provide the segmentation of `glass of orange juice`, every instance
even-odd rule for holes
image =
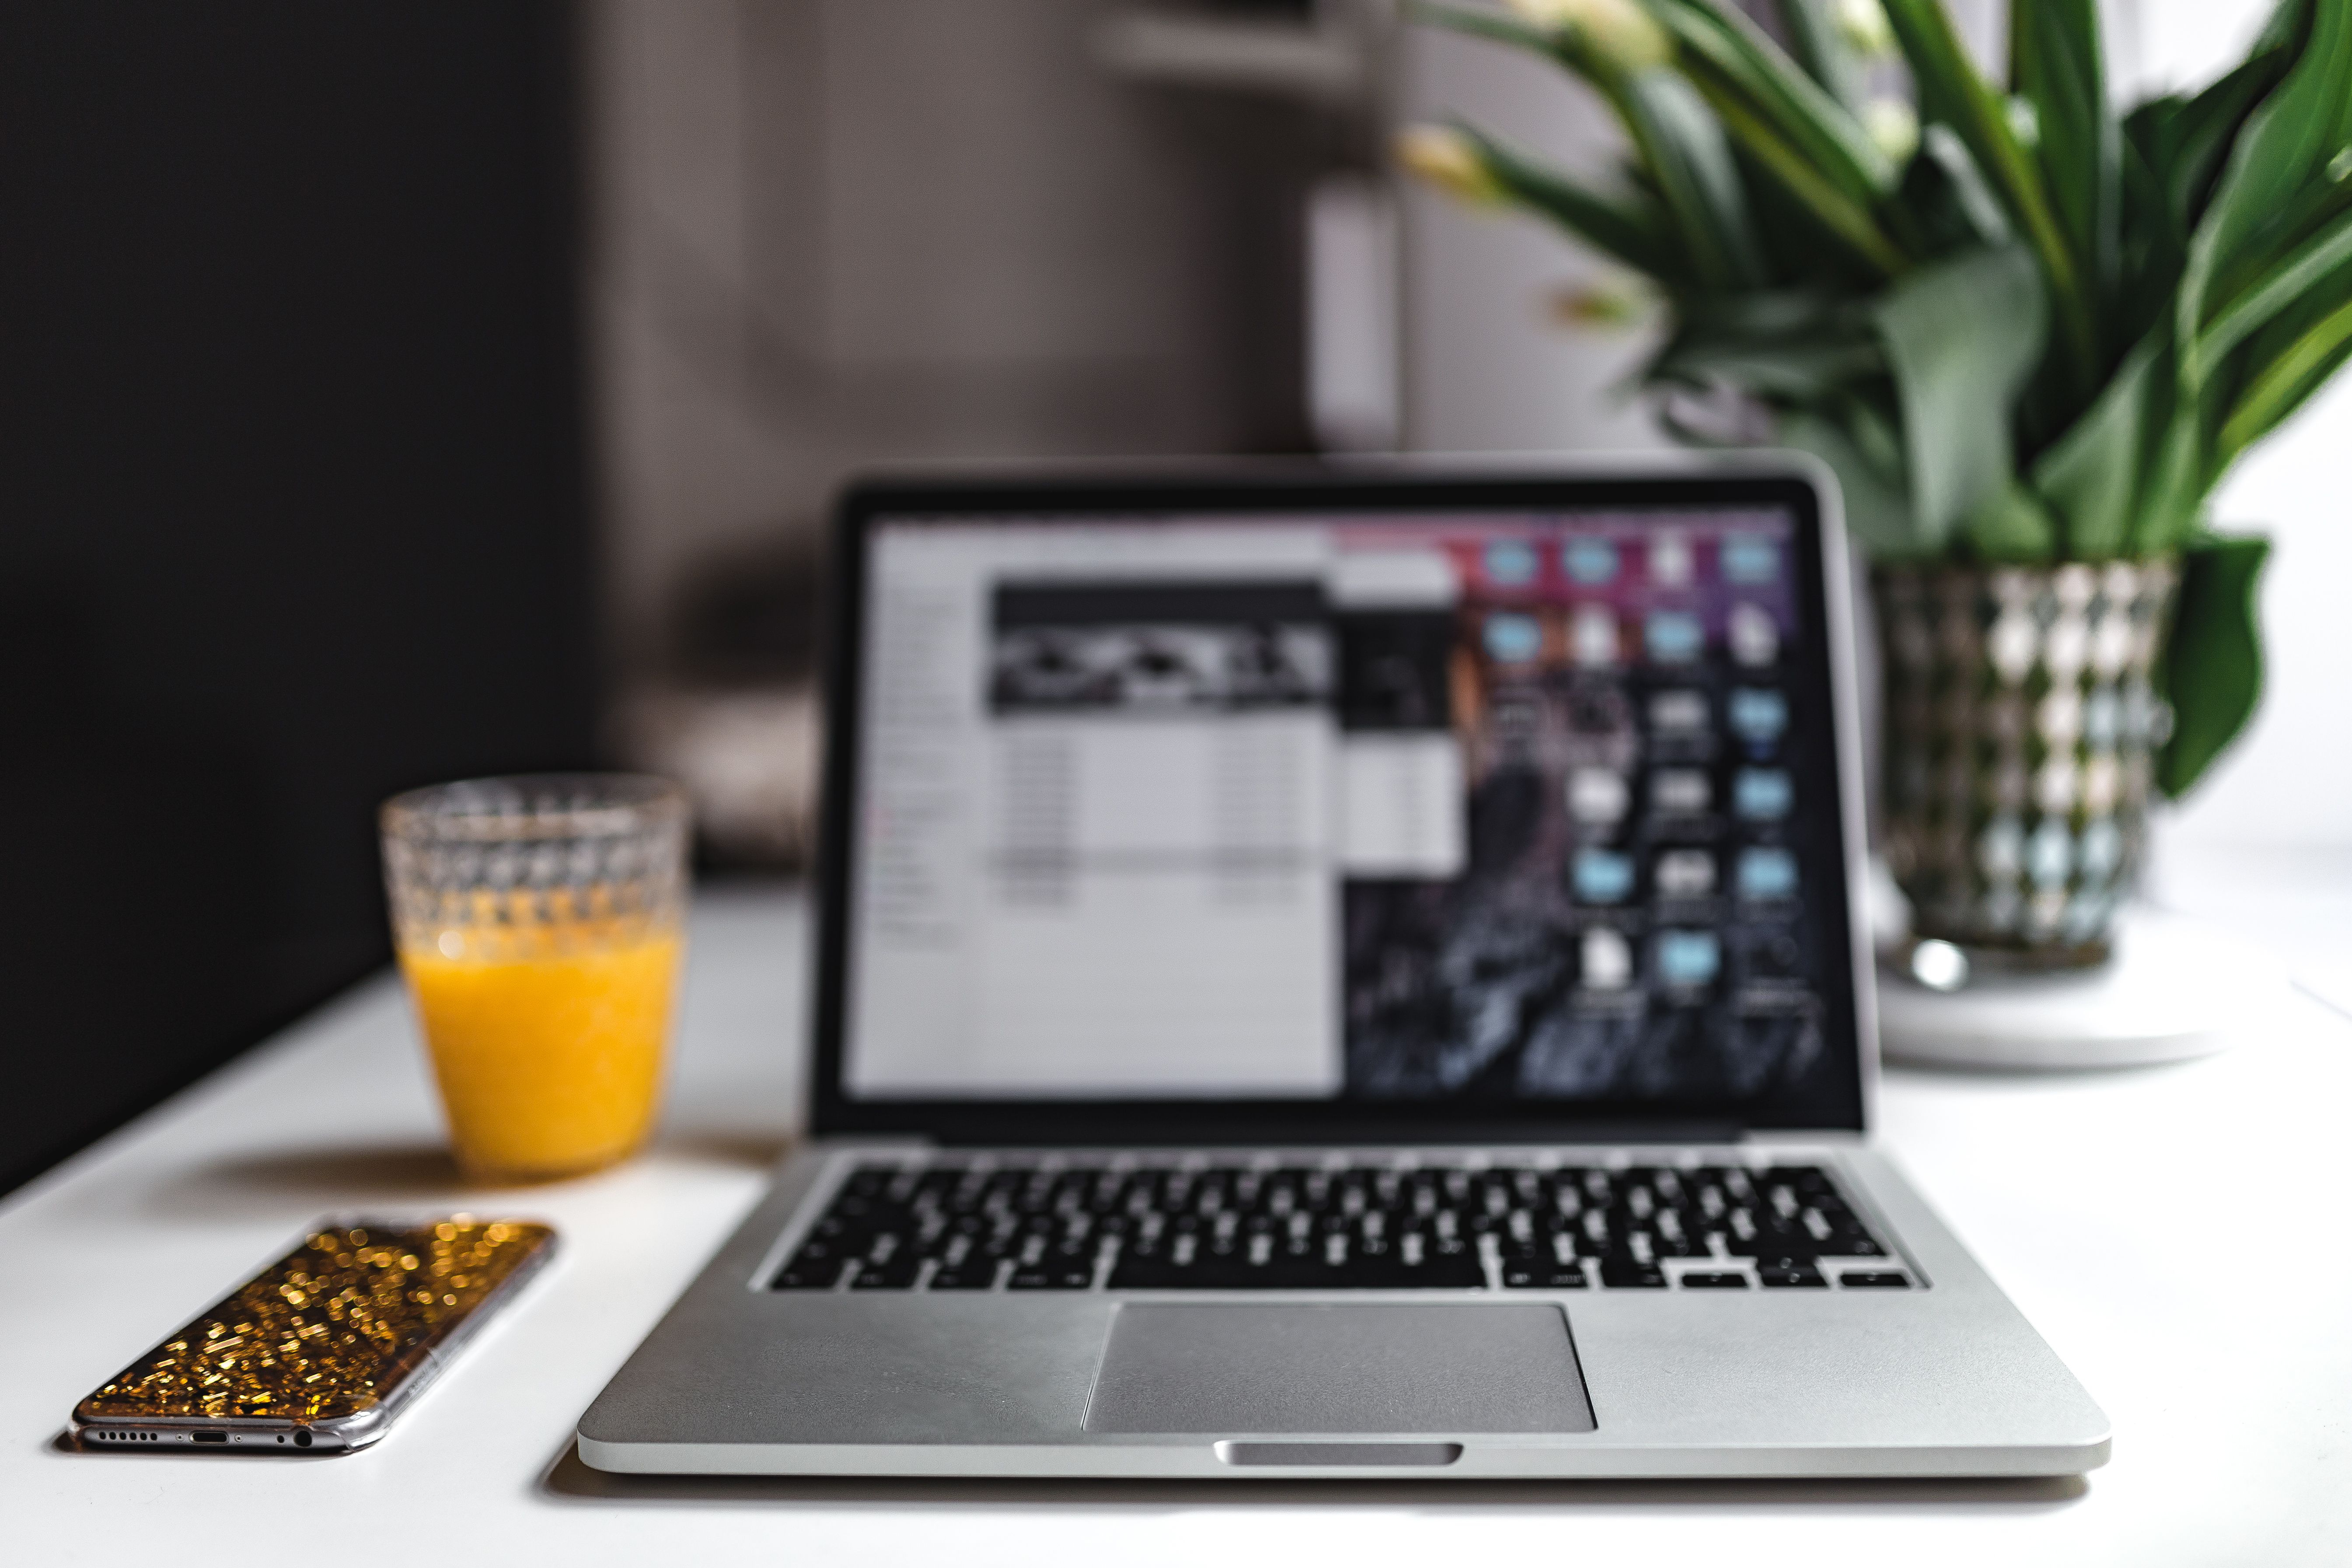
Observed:
[[[688,811],[681,793],[664,780],[626,775],[552,774],[466,781],[404,794],[386,803],[380,818],[396,948],[437,1080],[457,1159],[472,1177],[495,1181],[543,1180],[581,1173],[625,1159],[644,1143],[656,1117],[683,945]]]

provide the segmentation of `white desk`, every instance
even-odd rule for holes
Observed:
[[[2347,1563],[2352,1556],[2352,1250],[2344,1241],[2346,1117],[2352,1105],[2352,1022],[2293,992],[2255,1001],[2239,1049],[2188,1066],[2051,1080],[1892,1074],[1882,1096],[1885,1140],[2113,1416],[2116,1459],[2084,1483],[1482,1485],[620,1482],[580,1467],[568,1442],[577,1415],[761,1190],[798,1104],[801,905],[785,896],[707,896],[699,909],[672,1107],[659,1148],[626,1170],[513,1195],[464,1189],[437,1149],[437,1121],[398,991],[381,977],[16,1196],[0,1213],[0,1563],[497,1563],[845,1562],[941,1564],[1460,1563],[1994,1564]],[[551,1218],[569,1249],[555,1269],[375,1450],[332,1460],[70,1453],[57,1439],[71,1403],[330,1209],[376,1205],[461,1206]]]

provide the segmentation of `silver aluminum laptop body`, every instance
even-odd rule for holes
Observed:
[[[593,1468],[638,1473],[1255,1478],[2017,1476],[2074,1474],[2106,1461],[2107,1420],[2028,1323],[1864,1135],[1875,1056],[1868,952],[1854,882],[1863,846],[1843,549],[1833,484],[1801,458],[1628,470],[915,484],[853,490],[838,534],[811,1142],[581,1419],[579,1452]]]

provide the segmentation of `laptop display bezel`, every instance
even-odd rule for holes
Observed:
[[[1824,1116],[1775,1121],[1748,1101],[1635,1100],[1560,1101],[1181,1099],[859,1098],[847,1093],[845,1069],[868,559],[876,523],[890,519],[1006,518],[1026,522],[1239,514],[1702,510],[1751,506],[1785,507],[1795,521],[1801,614],[1810,634],[1798,640],[1798,680],[1811,685],[1837,732],[1832,809],[1850,867],[1859,851],[1851,693],[1835,643],[1845,635],[1843,552],[1833,513],[1802,468],[1766,465],[1717,471],[1354,474],[1331,470],[870,481],[851,486],[837,505],[828,572],[824,739],[816,848],[810,1123],[814,1134],[923,1138],[949,1143],[1144,1145],[1233,1143],[1713,1141],[1751,1131],[1864,1132],[1867,1121],[1870,1007],[1865,976],[1822,974],[1823,1044],[1836,1074]],[[1851,874],[1823,889],[1812,910],[1825,964],[1862,952]]]

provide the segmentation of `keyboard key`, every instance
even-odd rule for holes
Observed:
[[[1556,1268],[1507,1268],[1502,1275],[1506,1289],[1588,1289],[1589,1283],[1586,1274],[1580,1269],[1563,1269]]]
[[[1805,1267],[1759,1267],[1758,1270],[1759,1282],[1764,1288],[1811,1288],[1827,1289],[1828,1282],[1817,1269]]]
[[[1679,1281],[1683,1289],[1744,1289],[1748,1288],[1748,1279],[1744,1273],[1733,1271],[1694,1271],[1682,1274]]]
[[[907,1250],[884,1262],[861,1261],[850,1283],[851,1290],[904,1290],[913,1287],[922,1261],[919,1254]]]
[[[1817,1167],[1773,1167],[1763,1172],[1756,1178],[1758,1184],[1769,1193],[1774,1188],[1786,1185],[1796,1194],[1809,1198],[1825,1196],[1835,1199],[1837,1194],[1825,1172]]]
[[[1601,1263],[1601,1284],[1612,1289],[1664,1289],[1666,1282],[1664,1271],[1654,1266],[1639,1263],[1631,1259],[1611,1258]]]
[[[1826,1250],[1843,1251],[1835,1246],[1826,1248],[1801,1226],[1784,1220],[1766,1211],[1760,1217],[1749,1215],[1747,1211],[1733,1211],[1729,1231],[1725,1233],[1725,1250],[1733,1257],[1812,1258]]]
[[[999,1263],[997,1258],[975,1257],[961,1266],[943,1266],[931,1276],[928,1287],[930,1290],[988,1290],[993,1288],[999,1270]]]
[[[1090,1263],[1083,1267],[1073,1267],[1062,1264],[1048,1268],[1015,1270],[1008,1281],[1008,1289],[1014,1290],[1058,1289],[1088,1289],[1093,1284],[1094,1269]]]
[[[809,1268],[820,1264],[830,1265],[832,1278],[838,1279],[841,1265],[850,1258],[866,1256],[875,1238],[868,1235],[859,1234],[842,1237],[812,1237],[796,1251],[791,1264],[794,1268]]]
[[[1910,1283],[1904,1274],[1892,1271],[1874,1270],[1870,1271],[1845,1271],[1839,1275],[1839,1284],[1847,1289],[1910,1289]]]
[[[1809,1252],[1796,1255],[1775,1252],[1760,1252],[1753,1256],[1753,1261],[1759,1271],[1780,1270],[1817,1271],[1819,1259]]]
[[[775,1278],[772,1288],[779,1289],[802,1290],[830,1290],[839,1282],[845,1265],[840,1259],[819,1259],[803,1263],[797,1258]]]

